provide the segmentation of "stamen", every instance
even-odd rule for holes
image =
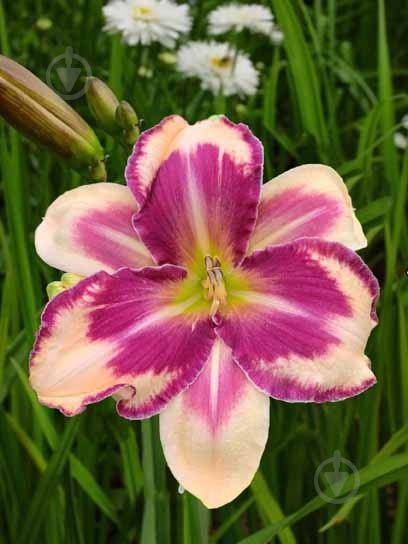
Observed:
[[[212,301],[210,312],[211,317],[214,317],[218,310],[220,304],[226,304],[227,293],[224,282],[220,259],[217,257],[205,256],[204,259],[207,275],[207,277],[202,284],[205,289],[208,289],[207,298]]]

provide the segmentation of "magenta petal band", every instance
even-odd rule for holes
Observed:
[[[129,187],[139,205],[143,205],[151,185],[162,162],[164,160],[173,141],[179,132],[189,125],[181,116],[174,115],[165,118],[156,126],[143,132],[136,143],[133,151],[129,159],[125,172],[125,176]]]
[[[60,409],[65,415],[73,415],[83,410],[86,404],[116,393],[119,413],[127,418],[143,418],[159,412],[167,402],[190,384],[202,369],[214,341],[214,332],[208,320],[193,314],[184,315],[183,312],[193,301],[172,304],[172,291],[185,276],[185,271],[179,267],[167,266],[137,270],[124,269],[112,275],[102,272],[88,278],[58,296],[47,305],[42,317],[42,324],[31,356],[30,380],[42,403]]]
[[[364,351],[369,334],[376,323],[375,307],[378,296],[378,282],[360,258],[342,245],[315,239],[301,239],[287,245],[271,247],[255,253],[243,262],[242,269],[252,287],[250,291],[234,293],[242,302],[227,309],[217,333],[232,350],[234,358],[254,384],[274,398],[290,401],[320,402],[339,400],[360,393],[376,382]]]
[[[316,237],[332,241],[337,241],[350,248],[356,250],[367,246],[367,242],[353,209],[351,200],[346,187],[340,176],[330,167],[317,164],[312,165],[303,165],[292,169],[271,180],[263,186],[257,222],[250,244],[249,254],[258,249],[263,249],[270,245],[275,245],[289,242],[302,237]]]
[[[65,193],[55,200],[48,209],[42,222],[36,231],[35,238],[36,249],[41,258],[50,265],[60,270],[74,273],[85,276],[104,270],[111,272],[123,267],[140,267],[153,264],[153,258],[132,228],[131,217],[139,209],[128,187],[110,183],[98,183],[93,185],[82,186]]]
[[[166,160],[161,164],[146,203],[140,212],[134,216],[134,227],[159,264],[167,262],[188,265],[204,255],[217,253],[223,261],[236,264],[240,262],[246,253],[249,239],[255,223],[262,173],[262,148],[259,142],[244,125],[235,125],[223,118],[215,120],[204,121],[181,131]]]

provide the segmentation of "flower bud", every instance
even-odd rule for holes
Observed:
[[[139,67],[138,71],[138,75],[143,78],[150,79],[153,77],[153,71],[149,68],[142,65],[142,66]]]
[[[122,140],[124,144],[129,146],[133,146],[140,134],[139,124],[139,120],[137,114],[129,103],[125,101],[121,101],[116,111],[116,122],[123,130],[122,136]]]
[[[246,117],[248,113],[248,109],[246,105],[241,103],[238,103],[235,108],[235,110],[238,116],[242,118]]]
[[[83,276],[73,273],[63,273],[61,277],[61,282],[64,287],[68,289],[69,288],[73,287],[75,285],[84,278]]]
[[[36,22],[35,24],[35,28],[40,31],[47,31],[51,29],[53,25],[53,21],[48,18],[44,17],[40,17]]]
[[[102,129],[111,134],[117,133],[119,129],[115,118],[116,111],[119,105],[119,101],[108,86],[104,82],[99,79],[91,76],[88,80],[89,86],[86,95],[88,106],[93,116]]]
[[[276,27],[272,30],[271,37],[271,41],[273,44],[278,46],[282,44],[284,40],[284,33],[277,27]]]
[[[44,83],[25,68],[7,57],[0,55],[0,114],[15,128],[31,140],[47,147],[63,158],[71,160],[74,165],[92,164],[104,158],[103,150],[99,141],[92,129],[75,111]]]
[[[140,133],[139,127],[135,127],[127,130],[124,130],[122,136],[122,140],[126,146],[133,146],[139,137]]]
[[[125,101],[121,101],[116,111],[116,121],[119,126],[123,129],[131,129],[138,125],[139,121],[137,114],[129,103]]]
[[[177,60],[177,56],[173,53],[169,51],[164,51],[158,55],[159,60],[165,64],[169,65],[173,65],[176,64]]]
[[[107,176],[105,162],[102,160],[96,162],[89,167],[90,175],[93,180],[97,182],[104,182],[107,180]]]
[[[46,289],[47,295],[49,300],[51,300],[56,296],[65,291],[65,287],[63,287],[61,282],[59,281],[54,281],[47,285]]]
[[[54,281],[47,285],[46,292],[47,290],[48,299],[50,300],[64,291],[72,287],[85,277],[72,273],[64,273],[61,277],[61,281]]]

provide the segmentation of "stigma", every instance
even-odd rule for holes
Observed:
[[[208,290],[207,295],[208,300],[212,301],[210,312],[210,316],[214,317],[217,312],[220,305],[222,304],[226,304],[227,300],[227,292],[225,287],[223,274],[221,268],[221,263],[218,257],[205,256],[204,261],[206,269],[207,277],[202,283],[203,287]]]

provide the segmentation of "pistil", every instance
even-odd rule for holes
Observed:
[[[218,257],[205,256],[204,260],[207,274],[207,277],[202,284],[205,289],[208,289],[207,298],[212,301],[210,312],[210,316],[214,317],[221,303],[226,305],[227,293],[224,282],[223,274],[221,268],[221,263]]]

